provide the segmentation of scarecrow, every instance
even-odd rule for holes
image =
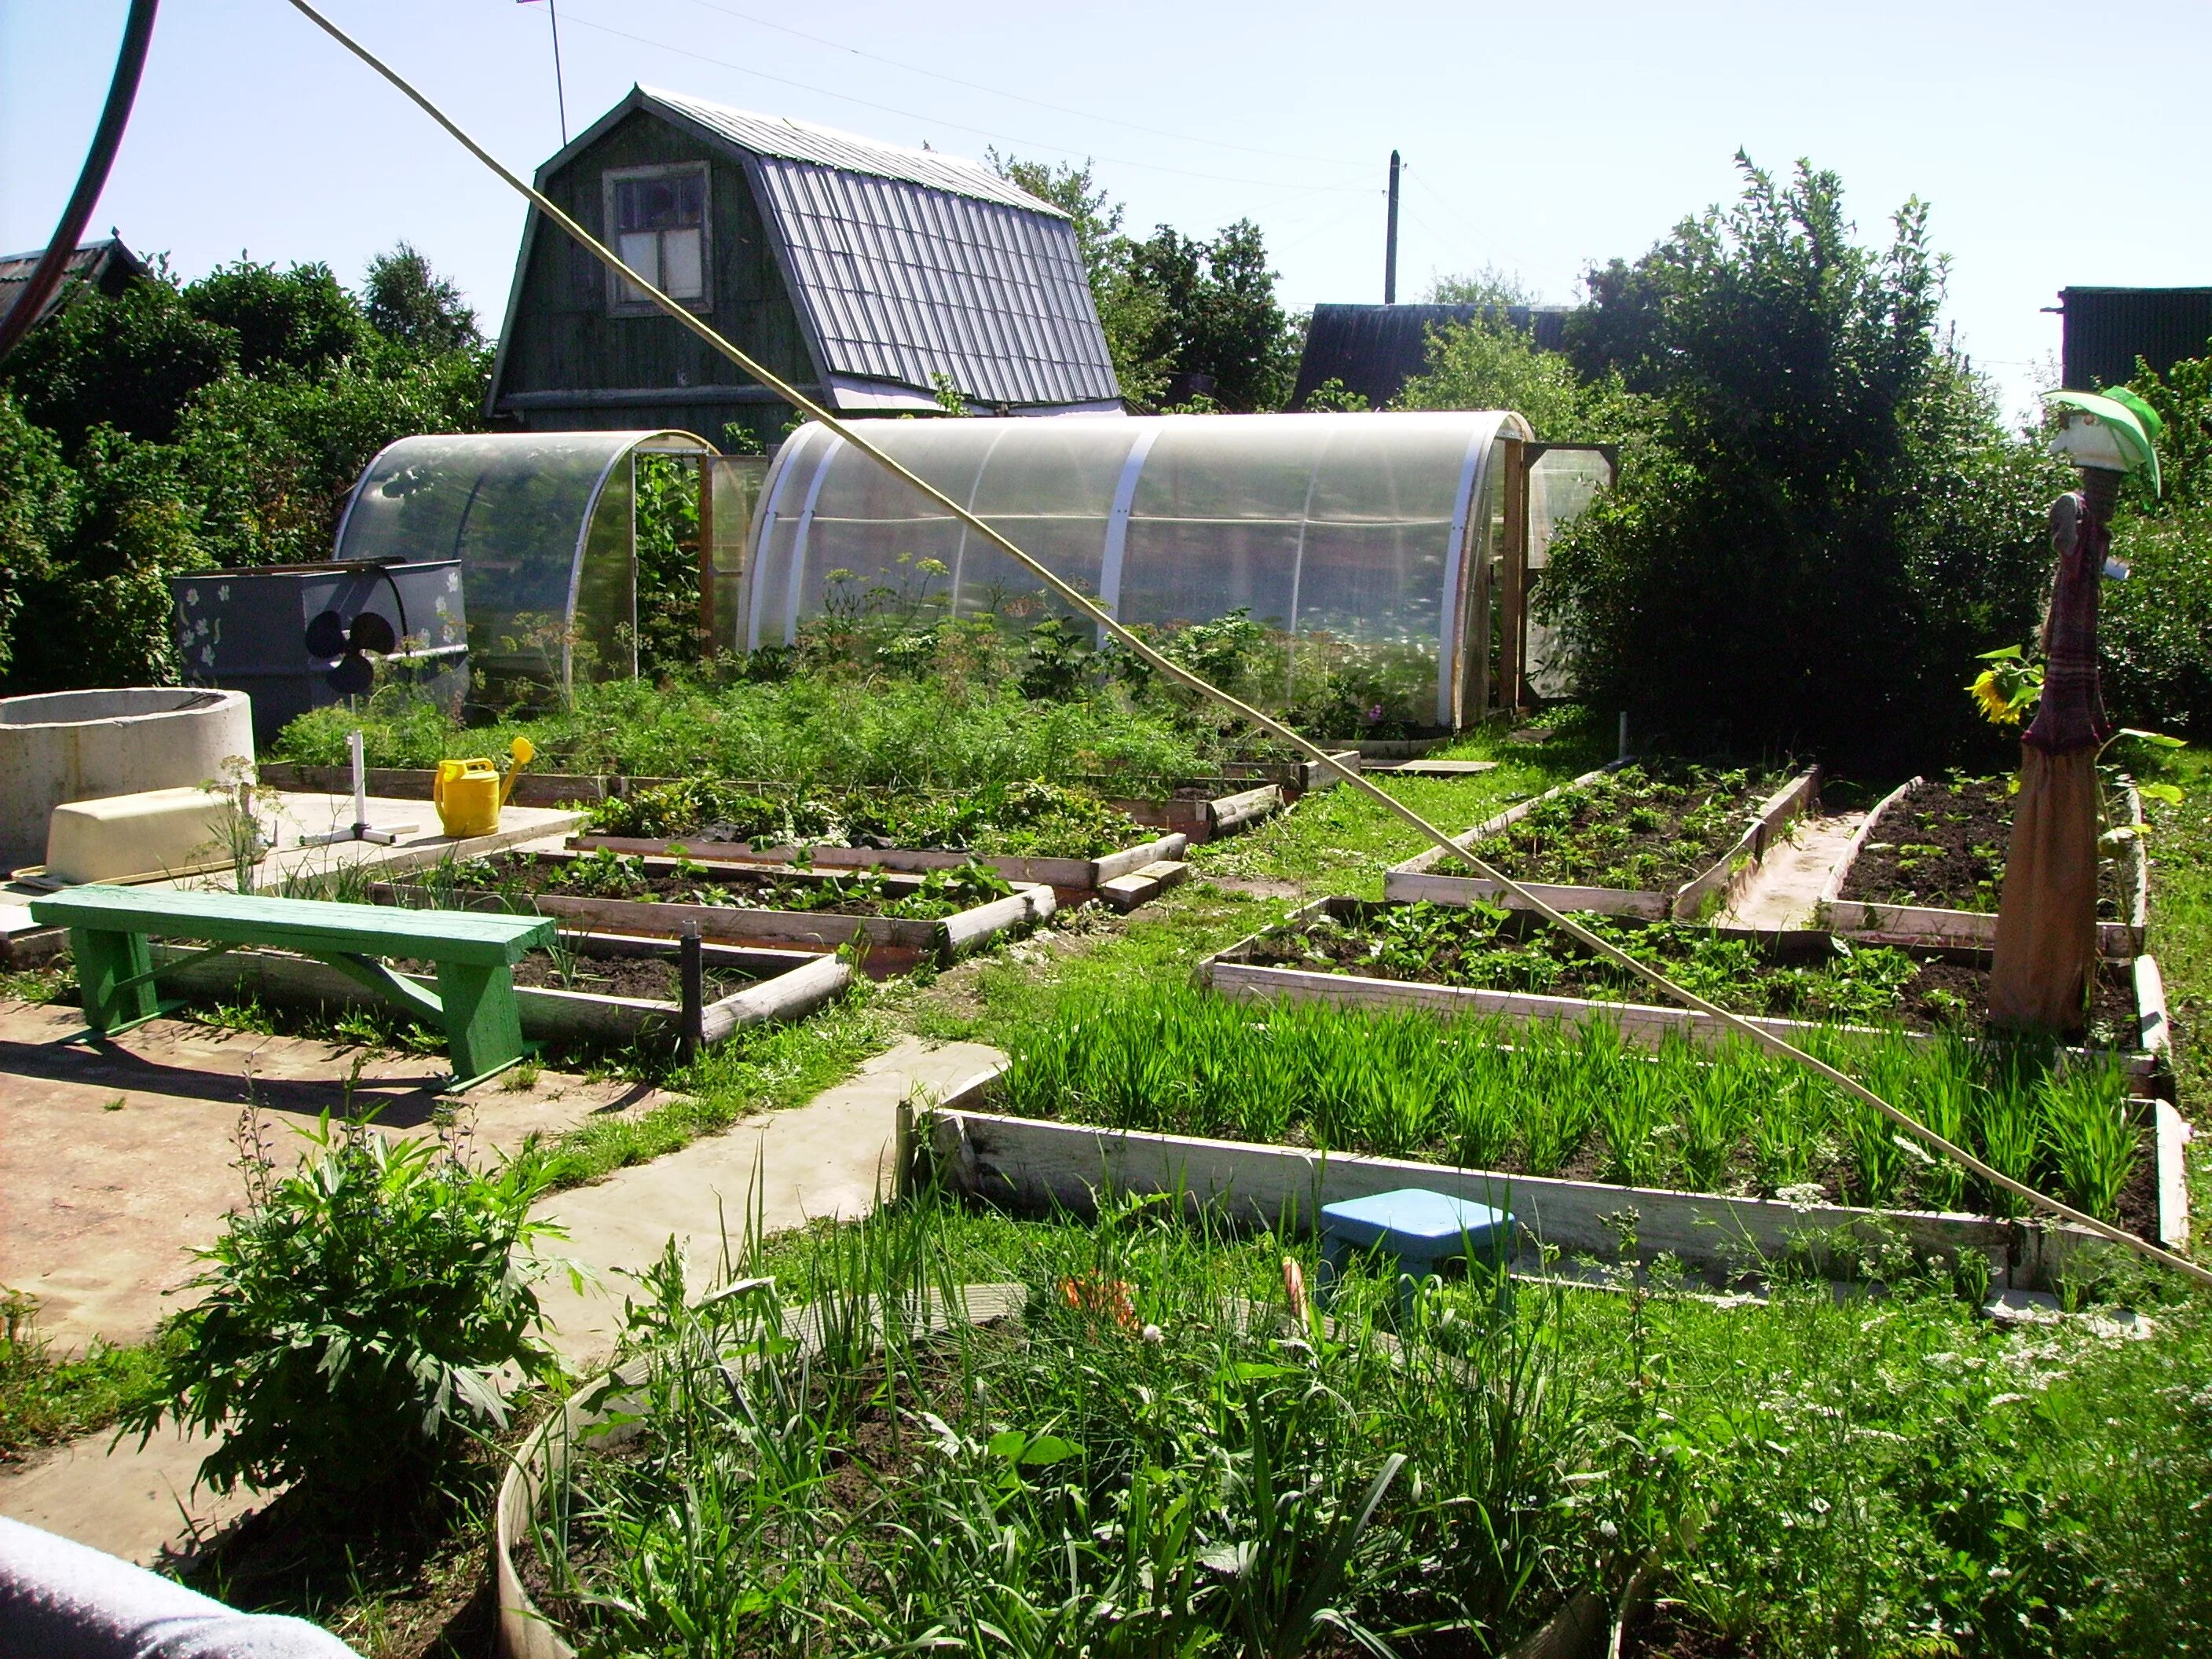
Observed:
[[[2053,502],[2050,518],[2057,568],[2042,633],[2044,674],[2039,707],[2024,738],[2018,796],[1997,922],[1989,1005],[1991,1024],[2017,1030],[2063,1034],[2081,1027],[2097,954],[2096,908],[2100,812],[2095,761],[2113,732],[2101,703],[2097,663],[2098,585],[2106,574],[2125,574],[2109,561],[2109,521],[2122,477],[2147,465],[2154,491],[2160,483],[2154,441],[2163,424],[2148,404],[2123,388],[2100,395],[2063,391],[2047,394],[2045,402],[2065,410],[2064,424],[2051,441],[2052,452],[2074,460],[2081,486]]]

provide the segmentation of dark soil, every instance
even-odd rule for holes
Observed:
[[[1735,843],[1758,805],[1785,781],[1780,775],[1753,776],[1742,773],[1711,774],[1698,769],[1655,774],[1632,765],[1560,796],[1474,848],[1479,858],[1518,879],[1639,891],[1669,891],[1710,868]]]
[[[571,972],[564,977],[556,960],[534,952],[514,965],[514,981],[517,985],[579,992],[607,996],[677,1002],[681,1000],[678,963],[665,957],[593,957],[575,958]],[[702,973],[703,994],[709,1003],[756,981],[752,977],[732,969],[709,967]]]
[[[672,958],[659,957],[575,957],[565,974],[558,959],[534,951],[513,965],[513,982],[519,987],[558,989],[606,996],[680,1003],[679,967]],[[754,977],[730,969],[709,967],[702,973],[704,999],[709,1003],[756,981]],[[434,973],[433,963],[408,961],[395,964],[405,972]]]
[[[1705,930],[1684,927],[1648,930],[1618,927],[1623,946],[1722,1006],[1745,1014],[1862,1024],[1886,1021],[1918,1030],[1978,1026],[1987,1005],[1988,962],[1977,953],[1866,949],[1809,964],[1754,948],[1731,957],[1728,978],[1684,970]],[[1402,981],[1654,1004],[1659,994],[1570,942],[1534,932],[1516,939],[1517,918],[1484,938],[1474,925],[1446,923],[1407,942],[1369,923],[1329,921],[1271,933],[1255,941],[1246,958],[1253,963]],[[2102,963],[2088,1021],[2079,1036],[2100,1043],[2131,1044],[2136,1015],[2132,978],[2126,963]],[[1910,963],[1913,971],[1892,988],[1887,972]],[[1400,912],[1442,911],[1443,907],[1410,906]],[[1638,943],[1639,938],[1662,941],[1656,949]]]
[[[1925,781],[1889,809],[1857,853],[1840,891],[1844,899],[1877,904],[1904,905],[1993,914],[1998,907],[2014,810],[2008,779],[2001,777]],[[2100,859],[2099,912],[2100,921],[2125,919],[2124,865],[2110,856]]]
[[[1679,1602],[1655,1595],[1638,1608],[1628,1621],[1620,1650],[1623,1659],[1748,1659],[1749,1650],[1705,1627]]]
[[[494,1444],[469,1446],[444,1479],[449,1491],[410,1498],[370,1497],[318,1507],[296,1491],[283,1493],[216,1539],[178,1571],[185,1583],[245,1611],[293,1614],[324,1626],[380,1659],[489,1659],[495,1650],[496,1607],[489,1562],[490,1503],[510,1455],[551,1403],[549,1395],[536,1391],[517,1399],[515,1416]]]

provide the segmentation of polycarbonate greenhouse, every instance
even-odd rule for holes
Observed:
[[[712,445],[679,430],[418,435],[398,441],[376,454],[357,483],[338,527],[337,559],[460,560],[472,669],[493,680],[527,679],[566,687],[580,672],[586,678],[636,672],[635,461],[642,454],[711,457]]]
[[[1584,447],[1537,446],[1519,415],[1495,411],[860,421],[854,428],[1128,622],[1167,629],[1246,613],[1279,644],[1280,701],[1294,703],[1324,676],[1356,686],[1409,726],[1453,727],[1476,718],[1493,700],[1510,702],[1544,665],[1527,663],[1525,603],[1532,527],[1547,536],[1612,477],[1610,454]],[[745,649],[794,642],[808,620],[841,609],[902,608],[917,620],[989,616],[1030,624],[1055,611],[1035,577],[818,423],[787,441],[760,489],[732,644]],[[1510,644],[1493,647],[1493,588]]]

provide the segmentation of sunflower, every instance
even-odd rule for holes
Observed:
[[[1986,669],[1967,687],[1985,718],[1993,724],[2002,726],[2018,726],[2021,721],[2025,710],[2001,685],[1999,674],[1996,669]]]

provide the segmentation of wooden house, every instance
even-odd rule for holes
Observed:
[[[639,86],[538,172],[538,186],[629,263],[744,349],[842,414],[935,413],[946,385],[976,411],[1020,414],[1120,410],[1119,390],[1069,217],[977,163],[928,150],[912,150]],[[773,445],[790,418],[783,402],[649,304],[533,210],[526,224],[486,405],[494,422],[527,429],[684,428],[726,442],[733,422]]]

